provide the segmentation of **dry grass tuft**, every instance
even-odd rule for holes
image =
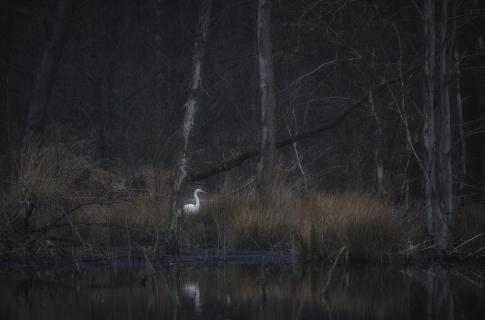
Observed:
[[[363,259],[374,259],[395,251],[405,237],[395,209],[385,201],[368,195],[348,194],[339,195],[331,194],[317,194],[307,199],[292,194],[290,190],[278,190],[271,204],[263,206],[254,198],[254,191],[236,195],[221,195],[210,204],[203,215],[192,222],[197,221],[195,225],[202,223],[206,227],[197,229],[193,223],[190,227],[198,242],[203,241],[206,245],[217,244],[217,248],[243,250],[254,250],[289,251],[295,245],[303,259],[312,259],[332,255],[343,246],[347,246],[351,257]]]
[[[323,256],[337,251],[344,246],[348,249],[351,257],[362,259],[373,259],[394,251],[403,237],[401,225],[396,211],[390,204],[383,200],[369,195],[355,194],[319,194],[312,197],[310,201],[310,208],[302,213],[307,215],[300,225],[300,237],[303,248],[310,248],[310,251]]]
[[[251,250],[270,251],[282,249],[287,247],[289,231],[288,209],[276,203],[265,207],[259,203],[252,192],[244,192],[236,195],[232,194],[222,194],[205,203],[205,208],[199,216],[185,218],[186,237],[185,241],[186,245],[196,248],[215,248],[219,250]]]
[[[66,141],[58,137],[47,141],[39,139],[25,140],[16,160],[13,177],[7,188],[3,189],[0,196],[2,200],[1,212],[2,224],[0,231],[0,239],[6,239],[25,244],[33,238],[42,243],[42,238],[68,239],[83,245],[102,246],[122,246],[144,244],[153,244],[163,239],[161,224],[166,224],[165,196],[159,193],[165,187],[164,174],[154,170],[150,173],[144,172],[143,180],[143,188],[139,188],[141,179],[101,169],[93,159],[93,149],[90,144],[84,141]]]
[[[27,189],[30,192],[39,196],[50,196],[55,195],[68,198],[78,196],[98,194],[107,192],[112,189],[112,184],[114,182],[114,176],[105,171],[98,169],[92,158],[92,150],[89,144],[84,141],[66,142],[54,142],[46,144],[42,144],[39,140],[30,140],[24,144],[19,157],[18,174],[18,187]]]

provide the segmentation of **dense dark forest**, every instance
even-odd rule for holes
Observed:
[[[431,252],[471,257],[483,256],[485,213],[485,2],[477,0],[410,1],[400,0],[261,0],[257,1],[187,0],[22,1],[4,0],[0,6],[0,115],[0,179],[2,218],[0,239],[5,252],[72,245],[87,249],[92,243],[114,246],[149,246],[157,250],[180,250],[186,248],[293,250],[307,259],[336,253],[343,245],[356,256],[367,258],[385,253],[421,254]],[[196,187],[209,192],[201,195],[204,214],[185,218],[181,208]]]

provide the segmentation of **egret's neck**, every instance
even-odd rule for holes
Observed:
[[[195,201],[195,207],[198,209],[200,206],[200,201],[198,196],[198,192],[195,192],[194,195],[196,203]]]

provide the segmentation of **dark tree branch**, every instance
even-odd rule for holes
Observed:
[[[368,92],[364,96],[351,106],[343,110],[332,120],[320,126],[301,133],[292,137],[280,141],[276,143],[276,150],[294,143],[314,136],[324,131],[334,128],[340,124],[352,113],[360,107],[364,105],[368,102]],[[243,164],[246,161],[259,156],[261,150],[257,149],[243,153],[232,159],[223,162],[212,168],[189,174],[188,181],[200,181],[222,172],[228,171]],[[389,81],[383,81],[371,92],[375,95],[378,95],[390,85],[401,81],[400,76]],[[405,78],[410,78],[414,76],[421,66],[415,66],[402,75]]]
[[[50,98],[58,63],[61,58],[66,38],[67,28],[74,3],[72,0],[58,0],[57,11],[55,19],[53,23],[53,30],[52,35],[48,37],[39,68],[35,77],[33,84],[33,90],[28,110],[26,122],[26,133],[36,133],[41,132],[45,124],[46,109]]]

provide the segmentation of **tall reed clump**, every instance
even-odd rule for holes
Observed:
[[[406,235],[403,230],[395,209],[384,200],[367,195],[355,194],[315,194],[306,198],[280,186],[270,204],[261,204],[256,198],[253,191],[235,195],[227,194],[219,196],[211,201],[201,215],[189,221],[187,226],[196,242],[206,247],[214,246],[227,250],[258,250],[287,253],[296,251],[303,260],[316,260],[333,255],[343,246],[347,247],[350,258],[370,260],[375,260],[398,249]]]
[[[295,207],[294,198],[283,194],[276,192],[273,196],[273,201],[268,204],[261,204],[253,193],[245,194],[237,200],[237,206],[234,207],[232,212],[233,218],[233,232],[230,233],[230,243],[237,249],[262,250],[269,250],[276,251],[287,250],[291,236]]]
[[[281,201],[274,201],[266,205],[260,203],[252,191],[235,194],[225,193],[212,198],[206,204],[205,208],[198,217],[190,217],[185,225],[194,243],[200,246],[211,247],[222,251],[229,250],[274,251],[287,249],[291,226],[292,204],[292,198],[285,203]]]
[[[311,258],[332,255],[344,246],[348,249],[350,259],[374,260],[393,252],[397,249],[405,235],[395,209],[384,200],[368,195],[343,193],[345,194],[319,194],[311,196],[309,201],[302,206],[300,212],[301,216],[298,220],[298,237],[304,258]]]
[[[117,176],[120,181],[113,191],[109,204],[85,209],[80,212],[84,217],[84,221],[100,221],[107,229],[100,225],[96,228],[89,227],[93,233],[103,234],[107,236],[104,240],[95,241],[100,245],[118,247],[152,247],[157,250],[162,248],[167,240],[170,221],[168,212],[169,194],[168,186],[169,176],[166,172],[147,166],[139,168],[127,168],[119,170]]]

